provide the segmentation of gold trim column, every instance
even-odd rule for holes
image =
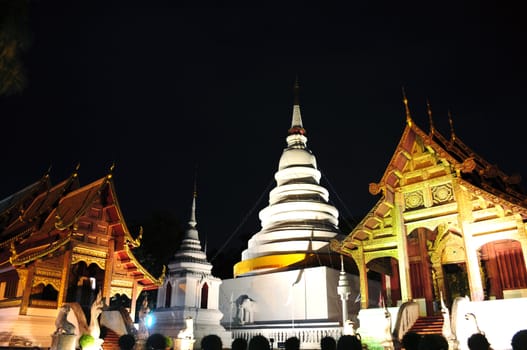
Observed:
[[[526,227],[523,223],[520,217],[518,220],[518,239],[520,243],[523,255],[525,265],[527,270],[527,234]]]
[[[111,284],[113,277],[113,266],[115,246],[115,240],[113,237],[108,240],[108,247],[106,259],[105,264],[105,273],[103,285],[103,291],[102,295],[108,305],[109,305],[111,296]]]
[[[27,315],[32,287],[36,268],[35,261],[28,266],[28,268],[27,279],[25,284],[24,291],[22,296],[22,300],[19,313],[21,315]]]
[[[144,287],[139,285],[137,281],[134,281],[133,283],[131,299],[131,309],[130,313],[132,320],[136,321],[135,320],[135,317],[137,300]]]
[[[367,309],[369,301],[368,284],[367,271],[363,249],[362,241],[361,244],[355,252],[354,250],[351,254],[357,265],[359,273],[360,290],[361,302],[361,309]]]
[[[394,206],[392,209],[392,214],[393,226],[397,239],[397,255],[399,271],[401,294],[401,300],[403,303],[412,299],[410,280],[410,273],[409,262],[407,252],[407,239],[406,228],[404,222],[403,213],[405,208],[404,203],[404,194],[398,190],[394,194]]]
[[[22,297],[24,292],[25,286],[27,281],[28,273],[28,269],[24,267],[21,267],[16,269],[19,278],[17,286],[16,297]]]
[[[66,302],[68,286],[69,284],[69,279],[72,253],[72,249],[67,249],[64,253],[63,259],[63,263],[61,275],[61,288],[60,288],[57,300],[57,306],[59,307]]]
[[[470,225],[473,221],[472,212],[472,204],[466,192],[459,185],[458,181],[453,181],[453,184],[455,196],[458,206],[458,225],[461,231],[465,248],[467,272],[469,281],[470,292],[472,301],[480,301],[484,300],[484,291],[481,276],[478,252],[477,247],[472,236]]]

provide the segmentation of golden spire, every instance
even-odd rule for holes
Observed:
[[[448,114],[449,122],[450,126],[451,136],[451,141],[455,141],[456,140],[456,136],[454,130],[452,114],[451,113],[449,109]]]
[[[433,122],[431,106],[429,101],[427,97],[426,103],[427,105],[427,112],[429,119],[429,126],[430,130],[429,131],[429,135],[432,136],[434,135],[435,129]]]
[[[111,179],[113,176],[113,172],[115,168],[116,164],[115,161],[113,161],[109,169],[109,172],[107,176],[107,179]]]
[[[404,86],[402,88],[403,102],[405,106],[406,120],[407,123],[410,127],[413,124],[409,107],[408,102],[405,91]]]
[[[78,172],[80,168],[80,162],[78,162],[75,167],[74,170],[73,174],[72,175],[73,177],[77,177],[78,176]]]

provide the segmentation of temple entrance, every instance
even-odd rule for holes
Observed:
[[[401,301],[401,292],[399,275],[398,264],[397,260],[391,257],[384,257],[380,258],[374,259],[367,263],[368,272],[367,275],[368,280],[380,282],[381,290],[378,292],[370,289],[369,302],[370,307],[396,306]]]
[[[470,296],[470,292],[467,272],[465,263],[459,263],[455,264],[444,264],[443,267],[445,288],[446,292],[445,299],[445,303],[450,307],[454,299],[458,297]]]

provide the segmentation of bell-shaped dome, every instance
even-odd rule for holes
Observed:
[[[306,130],[303,128],[299,104],[294,104],[292,123],[286,139],[287,145],[281,156],[275,178],[277,185],[269,194],[269,205],[260,211],[261,230],[252,236],[248,243],[248,247],[242,253],[242,260],[234,266],[234,276],[240,276],[285,269],[304,260],[308,254],[327,250],[330,240],[338,234],[338,210],[328,203],[329,198],[328,191],[319,184],[321,175],[317,167],[316,158],[307,147]]]
[[[279,164],[279,171],[293,166],[304,166],[316,168],[317,167],[316,160],[315,156],[307,149],[286,148],[283,153],[280,159]]]

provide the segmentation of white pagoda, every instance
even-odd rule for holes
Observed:
[[[327,189],[320,185],[321,173],[317,168],[316,158],[308,148],[306,132],[303,126],[298,96],[296,91],[291,124],[286,140],[288,146],[283,150],[275,176],[276,186],[269,194],[269,205],[260,211],[261,229],[248,240],[248,247],[242,253],[241,261],[234,266],[234,278],[223,281],[220,290],[220,309],[224,315],[222,324],[233,332],[233,336],[249,338],[255,334],[261,334],[280,342],[291,336],[297,336],[302,342],[302,348],[319,348],[320,338],[325,335],[337,337],[341,334],[342,306],[337,290],[339,275],[339,256],[329,249],[330,240],[339,237],[338,220],[338,210],[330,203]],[[357,276],[347,275],[353,285],[358,286],[351,293],[350,304],[359,293]]]
[[[195,349],[199,349],[202,337],[209,334],[216,334],[221,338],[224,345],[230,346],[232,340],[231,333],[226,331],[219,323],[223,315],[219,309],[219,288],[222,281],[211,274],[212,266],[207,260],[206,254],[202,249],[196,224],[196,193],[194,193],[190,220],[179,249],[175,254],[168,266],[167,276],[163,284],[158,290],[157,307],[154,313],[155,319],[151,333],[158,332],[170,337],[181,338],[181,334],[192,338]],[[193,329],[189,329],[189,319]]]

